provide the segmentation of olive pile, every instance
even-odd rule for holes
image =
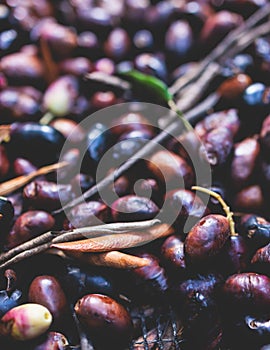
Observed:
[[[154,116],[150,116],[134,102],[143,101],[164,105],[151,91],[137,88],[127,79],[130,89],[111,84],[111,76],[123,79],[128,71],[134,70],[159,79],[169,86],[179,78],[190,72],[226,35],[239,26],[258,9],[268,5],[267,0],[178,1],[141,0],[87,1],[71,0],[2,0],[0,4],[0,184],[14,178],[25,177],[43,167],[57,162],[68,138],[68,147],[60,159],[68,164],[58,173],[43,173],[0,198],[0,249],[3,254],[49,231],[60,231],[106,223],[133,222],[161,218],[164,222],[173,215],[172,234],[140,247],[130,248],[123,252],[147,259],[149,265],[127,270],[89,265],[54,249],[21,260],[3,268],[0,253],[0,348],[4,350],[17,349],[38,350],[85,349],[85,333],[96,350],[144,349],[134,341],[141,336],[138,325],[132,318],[134,306],[151,305],[172,306],[183,327],[178,348],[185,350],[233,350],[237,349],[270,350],[270,214],[268,203],[270,188],[270,36],[256,38],[244,51],[225,61],[224,65],[205,93],[214,91],[226,80],[224,97],[194,125],[194,133],[202,140],[200,144],[188,139],[189,133],[167,138],[161,149],[149,155],[148,160],[142,159],[118,178],[105,191],[115,193],[107,203],[97,194],[70,208],[68,217],[61,208],[95,185],[98,165],[108,150],[116,164],[123,164],[160,132]],[[207,190],[216,192],[232,209],[234,216],[212,195],[205,207],[203,193],[195,194],[196,174],[190,156],[183,146],[186,141],[202,161],[208,163],[211,169],[212,183]],[[86,129],[79,124],[92,113],[124,102],[131,102],[128,112],[90,123]],[[188,217],[195,223],[188,233],[184,229]],[[104,171],[104,178],[116,170],[109,165]],[[103,80],[91,80],[91,73],[100,73]],[[75,167],[82,158],[80,172]],[[177,178],[183,179],[183,186],[179,187]]]

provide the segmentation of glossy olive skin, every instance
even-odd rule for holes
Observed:
[[[25,202],[31,207],[32,206],[37,209],[43,209],[49,211],[55,210],[61,206],[61,202],[65,203],[72,199],[71,185],[59,184],[52,182],[39,180],[35,180],[30,183],[24,187],[23,194]]]
[[[233,184],[236,188],[242,188],[247,186],[251,181],[255,171],[259,156],[260,152],[260,146],[255,136],[251,138],[247,138],[240,142],[234,146],[233,156],[231,166],[231,176]]]
[[[82,173],[79,173],[72,178],[71,183],[72,187],[72,191],[77,195],[78,195],[84,192],[93,186],[95,182],[94,181],[94,180],[90,175]]]
[[[202,157],[207,160],[212,167],[216,167],[225,164],[232,150],[233,146],[233,136],[230,130],[224,127],[220,127],[210,131],[205,137],[202,145],[199,151]]]
[[[161,184],[155,179],[149,178],[146,179],[143,179],[135,183],[135,186],[133,186],[134,191],[138,196],[145,197],[149,198],[161,208],[164,200],[165,192],[165,190]]]
[[[165,199],[166,207],[162,210],[164,210],[166,219],[173,215],[176,219],[176,227],[180,230],[183,228],[187,220],[189,220],[189,227],[184,229],[190,229],[197,223],[200,218],[208,213],[207,207],[199,197],[195,195],[195,193],[191,191],[183,189],[170,190],[172,191],[167,192]]]
[[[33,210],[29,210],[18,217],[15,222],[13,226],[7,236],[6,241],[6,245],[9,249],[14,247],[35,237],[42,233],[43,233],[52,229],[55,223],[55,219],[48,213],[44,211]]]
[[[194,263],[206,263],[212,260],[219,255],[227,240],[230,234],[229,225],[227,218],[221,215],[217,214],[211,214],[202,218],[191,230],[188,234],[185,240],[184,244],[185,254],[188,262],[193,264]]]
[[[258,185],[252,185],[244,188],[235,194],[234,199],[233,205],[235,209],[234,210],[247,213],[258,213],[262,210],[264,203],[264,199],[262,190],[260,186]]]
[[[49,332],[47,335],[45,341],[40,344],[39,344],[32,349],[34,350],[64,350],[68,345],[68,341],[66,337],[62,334],[57,332]]]
[[[29,302],[36,303],[40,304],[48,308],[53,316],[53,322],[55,327],[61,327],[65,322],[69,311],[67,299],[61,286],[59,282],[55,277],[47,275],[42,275],[36,277],[32,282],[29,288],[28,294],[28,298]]]
[[[148,253],[140,253],[136,255],[149,260],[149,264],[147,266],[134,269],[131,272],[135,286],[131,292],[135,295],[131,296],[135,299],[143,300],[147,300],[155,298],[162,298],[166,293],[168,289],[168,278],[165,269],[161,265],[159,259],[155,255]]]
[[[251,252],[255,252],[258,249],[270,243],[270,224],[265,218],[255,215],[245,214],[247,215],[243,215],[239,224],[239,231],[243,236],[247,237]]]
[[[247,241],[243,236],[238,234],[229,236],[225,244],[220,263],[220,271],[223,271],[223,273],[228,274],[239,273],[243,272],[247,270],[250,259],[250,253]]]
[[[253,256],[251,260],[251,267],[254,272],[256,272],[267,275],[269,278],[270,276],[270,242],[269,244],[257,250],[255,254]]]
[[[76,314],[79,320],[85,328],[88,333],[99,343],[108,344],[114,348],[119,349],[126,345],[131,338],[133,326],[131,317],[128,311],[120,304],[115,300],[107,296],[100,294],[88,294],[78,300],[74,308]]]
[[[128,196],[121,197],[113,202],[111,206],[111,214],[114,221],[134,221],[149,220],[153,218],[159,214],[159,209],[156,204],[149,199],[145,197],[141,197],[133,195],[126,195]]]
[[[239,130],[240,126],[240,120],[238,115],[238,111],[235,109],[231,108],[231,109],[210,114],[210,115],[205,117],[202,121],[198,122],[195,127],[195,131],[198,136],[203,139],[210,131],[217,128],[218,127],[224,127],[228,129],[232,132],[233,136],[235,136]]]
[[[265,275],[260,274],[251,272],[244,272],[246,273],[235,274],[228,277],[222,289],[223,299],[233,307],[235,312],[238,311],[246,313],[251,312],[262,312],[266,313],[270,311],[270,278]]]
[[[184,243],[180,238],[179,236],[173,235],[166,238],[161,247],[161,257],[166,267],[166,270],[170,269],[176,272],[177,272],[178,277],[180,273],[184,273],[186,272],[186,268],[184,252]]]
[[[79,204],[72,208],[69,214],[70,225],[76,228],[87,226],[98,225],[98,224],[107,222],[109,217],[109,211],[107,205],[101,202],[95,201],[90,201],[86,203]]]
[[[16,158],[13,163],[13,170],[16,176],[26,175],[38,169],[36,167],[28,160],[24,158]]]
[[[51,126],[30,122],[26,122],[24,123],[13,123],[11,126],[11,139],[8,145],[8,149],[11,154],[17,157],[24,157],[28,159],[39,166],[46,165],[53,163],[57,161],[59,156],[65,140],[63,135]],[[34,151],[38,149],[38,152]]]

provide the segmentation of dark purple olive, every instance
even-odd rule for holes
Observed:
[[[158,258],[152,254],[146,253],[141,253],[139,254],[135,254],[143,258],[149,259],[149,263],[147,266],[134,269],[131,272],[134,278],[135,286],[135,293],[134,298],[140,298],[144,299],[158,297],[164,295],[168,289],[168,281],[165,269],[161,265]]]
[[[23,193],[24,200],[26,204],[37,209],[41,209],[49,211],[55,210],[65,203],[72,199],[71,185],[59,184],[52,182],[39,180],[35,180],[30,183],[24,188]]]
[[[76,228],[88,226],[99,225],[100,223],[104,223],[108,221],[109,214],[107,205],[103,203],[96,201],[90,201],[88,202],[79,204],[72,208],[68,216],[71,225]]]
[[[44,78],[44,69],[42,61],[38,57],[19,52],[17,52],[6,56],[2,58],[0,63],[1,67],[1,70],[5,75],[11,82],[15,82],[16,86],[19,82],[22,84],[29,85],[33,84],[33,82]]]
[[[33,350],[64,350],[68,345],[69,344],[67,338],[62,334],[58,332],[53,332],[53,331],[46,334],[46,339],[41,343],[34,347]]]
[[[149,178],[145,178],[147,179],[142,179],[135,182],[134,186],[134,191],[137,196],[150,198],[150,199],[160,207],[161,207],[164,201],[165,191],[165,190],[161,184],[160,185],[156,179]]]
[[[237,110],[232,108],[232,109],[217,112],[205,117],[202,121],[198,122],[195,127],[196,134],[201,138],[204,139],[207,134],[211,131],[219,127],[223,127],[229,129],[232,133],[234,137],[237,133],[240,127],[240,121]]]
[[[60,63],[60,72],[61,70],[62,74],[66,74],[68,75],[70,74],[76,76],[81,77],[88,73],[90,73],[93,69],[92,64],[90,60],[84,57],[77,57],[75,58],[68,58],[64,60]]]
[[[131,138],[120,141],[112,147],[110,151],[112,152],[111,155],[113,160],[113,164],[118,165],[122,164],[130,158],[137,152],[147,143],[147,139],[143,139]]]
[[[5,113],[6,117],[13,120],[24,121],[36,120],[41,114],[40,109],[40,96],[35,96],[31,95],[28,91],[24,91],[18,88],[7,88],[0,92],[0,110]]]
[[[14,220],[16,220],[22,213],[24,208],[23,207],[23,197],[21,192],[16,192],[11,194],[6,197],[8,201],[10,201],[13,207],[14,213],[13,220],[11,218],[11,222]]]
[[[115,201],[111,206],[111,211],[113,220],[117,222],[126,221],[136,221],[147,220],[152,219],[158,215],[159,209],[156,204],[149,199],[144,197],[141,197],[133,195],[129,195],[120,198]]]
[[[165,63],[164,60],[156,55],[149,53],[143,53],[135,57],[134,65],[135,63],[135,68],[145,74],[147,74],[155,76],[160,79],[166,81],[167,79],[167,68]]]
[[[247,186],[250,182],[254,173],[260,151],[260,147],[256,137],[246,138],[240,142],[235,145],[234,148],[233,157],[231,165],[231,176],[234,186],[238,188],[242,188]]]
[[[235,194],[234,201],[233,205],[234,205],[235,210],[239,211],[240,212],[255,213],[259,213],[262,209],[264,204],[264,200],[262,190],[260,186],[258,185],[252,185],[242,189],[242,190]]]
[[[250,312],[262,313],[263,312],[267,314],[270,310],[270,278],[265,275],[260,274],[251,272],[247,272],[245,273],[235,274],[228,277],[222,289],[223,296],[224,300],[229,307],[234,310],[234,312],[238,311],[243,312],[246,314]]]
[[[268,155],[270,148],[270,115],[266,117],[263,122],[260,133],[260,142],[262,146],[262,150],[264,151],[266,155]]]
[[[244,237],[248,238],[248,241],[251,251],[254,252],[258,249],[270,243],[270,223],[264,218],[256,215],[246,214],[241,217],[239,225],[239,231]]]
[[[166,33],[165,40],[165,46],[168,51],[175,56],[174,59],[179,59],[179,57],[185,57],[188,53],[192,46],[193,42],[193,36],[192,29],[187,21],[179,20],[174,22],[173,22]]]
[[[9,171],[10,167],[10,162],[8,158],[7,151],[6,153],[6,148],[2,145],[0,145],[0,179],[5,178]]]
[[[91,337],[98,344],[103,344],[104,349],[112,344],[119,349],[128,344],[131,339],[133,329],[133,325],[131,317],[127,309],[125,308],[115,300],[107,296],[100,294],[88,294],[78,300],[74,308],[77,317]],[[105,343],[108,345],[104,347]]]
[[[161,181],[165,181],[166,189],[178,188],[181,187],[190,188],[194,181],[194,175],[193,170],[189,164],[184,159],[173,153],[165,150],[160,150],[151,156],[148,163],[147,163],[149,171],[153,174],[154,177]]]
[[[184,245],[186,261],[193,264],[201,264],[208,263],[218,256],[219,256],[230,234],[229,224],[228,219],[224,216],[217,214],[211,214],[202,218],[191,230],[188,234],[185,240]]]
[[[11,138],[8,144],[7,143],[8,151],[13,155],[17,157],[23,157],[28,159],[36,165],[47,165],[58,161],[59,156],[65,140],[62,134],[52,127],[47,125],[42,125],[37,123],[29,122],[23,123],[13,123],[11,126]],[[38,148],[38,152],[36,151]]]
[[[26,175],[31,173],[32,172],[37,170],[37,167],[33,165],[30,161],[24,158],[16,158],[13,163],[13,170],[15,175],[18,176]]]
[[[166,271],[168,269],[172,270],[176,273],[178,278],[182,273],[184,275],[186,272],[186,266],[184,252],[184,243],[179,236],[173,235],[166,238],[161,247],[161,254],[162,260],[163,260],[166,267]]]
[[[255,84],[251,84],[245,91],[243,95],[243,99],[245,103],[249,106],[255,106],[262,105],[263,103],[263,97],[265,92],[266,86],[262,83],[253,83]]]
[[[95,70],[98,71],[105,73],[110,75],[114,73],[115,69],[115,65],[113,61],[113,60],[109,59],[111,58],[103,57],[105,58],[101,58],[95,62]]]
[[[205,203],[193,192],[188,190],[182,189],[170,190],[172,191],[167,192],[165,199],[166,204],[163,210],[165,214],[165,218],[167,221],[171,217],[176,219],[176,226],[180,234],[188,218],[189,222],[189,229],[195,225],[202,216],[206,215],[208,211]]]
[[[251,260],[251,266],[253,271],[263,274],[268,275],[269,278],[270,276],[270,242],[269,244],[257,250]]]
[[[35,237],[43,233],[52,229],[55,223],[54,218],[48,213],[44,211],[33,210],[33,211],[29,210],[18,217],[10,231],[7,236],[6,244],[9,249],[14,247],[29,240],[30,239]]]
[[[86,173],[90,173],[91,171],[89,167],[94,167],[92,166],[97,164],[101,159],[104,154],[110,147],[112,143],[112,138],[110,130],[103,124],[99,123],[96,123],[88,130],[86,138],[87,146],[87,150],[83,164],[83,169]]]
[[[131,44],[130,39],[127,32],[124,29],[120,28],[114,28],[110,33],[104,45],[104,50],[107,56],[115,60],[116,61],[122,60],[128,53],[130,49]]]
[[[65,322],[69,313],[69,309],[67,300],[63,290],[59,282],[55,277],[47,275],[42,275],[35,278],[32,282],[29,288],[28,295],[28,301],[32,303],[36,303],[45,306],[51,313],[53,317],[53,323],[54,327],[61,327]]]
[[[73,179],[71,180],[72,190],[75,195],[79,195],[79,194],[83,193],[94,185],[95,181],[94,180],[90,175],[82,173],[78,173],[80,174],[75,175]]]
[[[208,161],[211,166],[216,167],[225,164],[232,150],[233,146],[233,135],[231,131],[223,127],[218,128],[214,129],[204,136],[203,145],[201,146],[199,151],[201,156]]]
[[[151,31],[143,29],[136,32],[133,38],[133,44],[138,51],[150,51],[153,49],[154,43],[154,39],[152,34]]]
[[[115,180],[114,183],[112,185],[112,190],[118,197],[122,197],[127,195],[130,194],[131,190],[131,185],[132,187],[133,182],[131,179],[124,175]]]
[[[220,270],[227,274],[240,273],[246,271],[250,260],[250,254],[248,244],[243,236],[238,234],[234,235],[230,235],[226,242],[224,246],[224,250],[222,254],[220,265],[221,265]]]
[[[117,293],[117,285],[114,279],[110,274],[100,270],[84,266],[76,266],[72,265],[67,267],[67,274],[63,278],[63,287],[64,285],[68,296],[73,302],[77,300],[87,294],[100,293],[112,297],[116,297]]]

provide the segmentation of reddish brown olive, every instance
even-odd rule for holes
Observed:
[[[45,306],[49,310],[53,317],[53,323],[54,327],[60,327],[64,325],[67,319],[68,314],[69,310],[67,299],[61,286],[59,281],[55,277],[46,275],[42,275],[35,278],[30,285],[28,293],[28,298],[29,302],[36,303]]]
[[[253,256],[251,260],[251,266],[254,271],[267,275],[270,277],[270,243],[265,246],[257,250]]]
[[[68,202],[72,198],[71,185],[59,184],[53,182],[37,180],[32,182],[25,187],[23,191],[23,195],[24,199],[30,207],[32,206],[38,209],[43,209],[48,211],[57,209],[61,206],[61,202],[64,203]]]
[[[166,267],[171,269],[177,271],[177,274],[181,273],[186,271],[186,267],[184,249],[184,243],[179,236],[173,235],[166,238],[166,239],[162,245],[161,250],[161,255],[166,265]]]
[[[193,170],[189,164],[182,158],[171,152],[164,150],[156,152],[153,156],[151,156],[147,165],[149,170],[157,179],[161,181],[165,181],[166,186],[167,190],[172,188],[183,187],[189,188],[193,183],[194,179],[194,175]]]
[[[86,74],[92,72],[93,68],[91,61],[85,57],[77,57],[73,58],[68,58],[64,60],[60,63],[60,71],[64,74],[71,74],[77,76],[82,76]]]
[[[255,213],[259,212],[263,207],[264,203],[264,200],[262,190],[260,186],[258,185],[252,185],[242,189],[242,190],[235,194],[234,201],[234,206],[235,210],[242,212]]]
[[[19,176],[26,175],[32,172],[37,170],[37,167],[33,165],[30,161],[24,158],[16,158],[13,163],[13,170],[16,176]]]
[[[230,234],[230,231],[228,219],[224,216],[217,214],[211,214],[202,218],[191,230],[188,234],[185,240],[184,245],[185,254],[188,262],[193,263],[205,263],[209,262],[218,255],[220,254],[223,247]]]
[[[248,75],[240,73],[242,74],[237,74],[234,76],[224,81],[218,89],[218,92],[221,96],[224,99],[232,101],[237,99],[240,98],[242,94],[245,90],[252,82],[251,78]]]
[[[249,137],[236,144],[235,144],[234,148],[232,161],[231,166],[231,176],[234,186],[238,188],[242,188],[247,186],[250,182],[254,173],[257,163],[260,152],[260,148],[259,143],[256,137]]]
[[[126,308],[125,308],[115,300],[107,296],[100,294],[88,294],[78,300],[74,308],[76,314],[79,320],[83,325],[89,334],[99,342],[108,344],[112,343],[120,345],[127,345],[131,338],[132,334],[133,326],[131,317]]]
[[[195,131],[198,136],[203,139],[210,131],[219,127],[223,127],[228,129],[232,132],[233,136],[235,136],[239,130],[240,126],[240,121],[237,110],[233,108],[230,108],[232,109],[221,111],[220,111],[213,113],[208,116],[207,116],[201,121],[197,123],[195,127]]]
[[[235,307],[237,311],[238,310],[242,310],[246,314],[253,311],[254,312],[261,313],[259,312],[270,313],[270,278],[265,275],[260,274],[251,272],[244,272],[246,273],[235,274],[228,277],[222,289],[223,295],[227,302],[231,304],[228,305]]]
[[[71,225],[76,228],[87,226],[91,226],[96,225],[107,222],[109,217],[109,211],[107,205],[101,202],[95,201],[90,201],[88,202],[79,204],[72,208],[68,216]]]
[[[48,213],[44,211],[34,210],[29,210],[24,213],[18,217],[10,231],[7,236],[6,240],[6,244],[8,248],[12,248],[37,236],[42,233],[43,233],[52,229],[55,223],[55,219]]]
[[[111,208],[111,212],[113,220],[117,222],[122,221],[136,221],[152,219],[159,214],[159,209],[156,204],[149,199],[149,198],[132,195],[126,195],[128,196],[121,197],[112,203]]]

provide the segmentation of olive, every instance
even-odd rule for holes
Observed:
[[[73,177],[71,181],[72,189],[72,190],[75,194],[76,195],[80,195],[78,194],[83,193],[94,185],[94,180],[90,175],[82,173],[79,173]]]
[[[50,125],[61,133],[67,140],[68,137],[69,142],[76,144],[77,144],[83,141],[85,137],[85,131],[74,121],[70,119],[64,118],[58,118],[53,120],[50,124]],[[75,132],[72,131],[76,130],[75,131]]]
[[[131,339],[133,328],[132,320],[130,315],[126,308],[125,308],[115,300],[105,295],[99,294],[88,294],[78,300],[74,308],[76,314],[78,318],[92,338],[98,343],[110,345],[110,348],[119,349],[127,345]]]
[[[167,74],[168,74],[166,65],[163,59],[159,57],[156,55],[149,53],[142,53],[135,57],[135,61],[134,62],[135,68],[145,74],[149,74],[155,76],[160,79],[166,81],[167,79]]]
[[[263,193],[261,187],[258,185],[251,185],[244,188],[235,194],[234,201],[233,205],[234,205],[235,210],[242,212],[255,213],[260,212],[260,210],[262,210],[264,203]]]
[[[151,156],[147,165],[149,170],[157,179],[161,181],[165,181],[167,191],[169,189],[183,187],[189,188],[193,183],[194,179],[194,175],[193,170],[189,164],[184,159],[173,153],[165,150],[160,150]]]
[[[245,273],[233,274],[227,278],[223,287],[222,290],[223,297],[227,304],[235,312],[240,312],[246,314],[250,312],[262,313],[269,313],[270,309],[270,278],[265,275],[260,274],[251,272],[243,272]]]
[[[28,301],[32,303],[36,303],[45,306],[49,310],[53,317],[53,326],[61,329],[67,320],[69,312],[69,309],[67,300],[63,290],[59,282],[55,277],[47,275],[42,275],[35,278],[30,285],[28,293]]]
[[[104,45],[104,50],[107,56],[110,57],[116,61],[118,61],[124,58],[128,53],[130,49],[131,44],[130,39],[127,33],[124,29],[120,28],[114,28],[110,33]]]
[[[260,148],[259,143],[255,137],[250,138],[246,138],[234,146],[233,156],[231,166],[231,176],[233,184],[236,188],[241,188],[245,187],[250,184],[256,168],[257,163],[260,152]]]
[[[128,196],[121,197],[113,202],[111,206],[111,211],[113,220],[117,222],[121,221],[125,222],[126,221],[139,221],[152,219],[159,214],[159,209],[156,204],[149,199],[145,197],[141,197],[133,195],[126,195]]]
[[[12,203],[9,199],[7,199],[4,197],[0,197],[0,228],[3,236],[4,235],[6,234],[11,227],[14,216],[14,207]]]
[[[77,57],[75,58],[68,58],[64,60],[60,63],[60,71],[64,74],[78,76],[80,77],[86,75],[84,74],[90,73],[93,69],[92,63],[87,58],[83,57]]]
[[[267,275],[270,277],[270,242],[269,244],[257,250],[251,260],[251,267],[254,272],[256,272]]]
[[[71,225],[76,228],[87,226],[99,225],[101,220],[102,223],[108,221],[109,216],[108,209],[107,205],[101,202],[95,201],[91,201],[79,204],[72,208],[68,216]]]
[[[249,87],[248,86],[244,92],[243,97],[244,102],[249,106],[255,106],[262,105],[263,103],[263,97],[265,92],[266,86],[262,83],[253,83]]]
[[[7,236],[6,241],[6,246],[10,249],[35,237],[42,233],[43,233],[52,229],[55,223],[55,219],[48,213],[44,211],[40,211],[36,210],[33,211],[29,210],[18,217],[15,222],[13,226]]]
[[[183,189],[175,189],[177,190],[172,190],[166,193],[165,202],[165,206],[163,210],[167,221],[170,217],[176,218],[176,228],[181,232],[187,220],[189,219],[189,229],[195,225],[202,216],[206,215],[207,211],[208,211],[206,206],[201,199],[197,196],[191,191]]]
[[[270,243],[270,223],[264,218],[256,215],[246,214],[241,217],[239,225],[239,231],[243,236],[248,238],[248,241],[251,251],[255,252],[258,249]]]
[[[179,59],[179,57],[186,57],[191,48],[193,43],[193,36],[192,29],[187,21],[180,20],[173,22],[168,29],[168,30],[165,37],[165,46],[168,51],[175,56],[174,60]]]
[[[49,211],[55,210],[60,207],[62,203],[66,203],[72,199],[71,185],[60,184],[52,182],[39,180],[35,180],[30,183],[24,187],[23,194],[24,199],[25,203],[37,209],[41,209]]]
[[[185,255],[188,263],[199,264],[208,263],[218,256],[219,256],[230,234],[229,227],[229,223],[226,217],[218,214],[211,214],[204,217],[191,229],[186,238],[184,244]]]
[[[138,51],[150,51],[153,49],[154,43],[154,39],[152,34],[151,31],[144,29],[143,29],[136,32],[133,38],[133,44]]]
[[[42,125],[37,123],[31,122],[25,122],[23,123],[13,123],[11,126],[11,136],[10,140],[7,145],[8,150],[13,156],[26,158],[35,164],[40,166],[49,164],[58,161],[59,156],[65,140],[62,134],[52,127],[47,125]],[[36,152],[37,148],[40,151]]]
[[[166,238],[161,247],[161,254],[162,260],[163,260],[166,267],[166,270],[169,269],[174,270],[176,274],[177,272],[177,277],[181,274],[185,275],[186,271],[186,268],[184,252],[184,243],[179,236],[173,235]]]
[[[13,163],[13,170],[16,176],[20,176],[29,174],[32,172],[37,170],[37,167],[33,165],[30,161],[24,158],[19,158],[16,158]]]
[[[64,350],[68,345],[68,341],[66,337],[62,334],[58,332],[48,332],[44,341],[36,346],[35,346],[33,350]]]

